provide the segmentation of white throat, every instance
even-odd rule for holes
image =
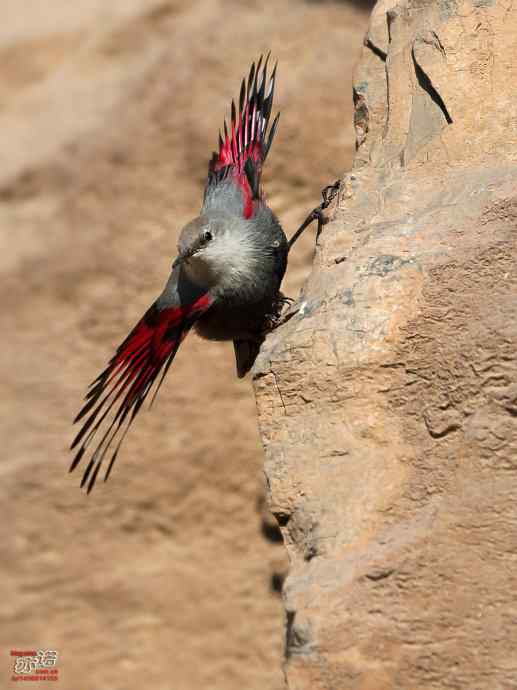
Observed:
[[[189,278],[194,282],[209,289],[215,294],[237,294],[255,291],[261,273],[260,268],[267,256],[263,253],[250,232],[242,231],[237,232],[228,230],[215,237],[211,243],[195,254],[185,264],[185,269]]]

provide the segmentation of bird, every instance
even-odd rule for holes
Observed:
[[[242,80],[237,108],[232,100],[229,126],[224,119],[223,132],[219,132],[217,151],[212,154],[200,213],[181,230],[178,243],[178,253],[163,291],[118,347],[106,367],[90,385],[83,405],[74,422],[82,424],[70,447],[75,453],[69,472],[87,459],[80,486],[90,494],[101,468],[105,466],[104,481],[108,479],[127,433],[144,402],[153,388],[152,404],[184,338],[192,328],[204,339],[233,342],[238,376],[242,378],[251,368],[266,334],[278,322],[282,308],[287,300],[279,290],[287,265],[289,243],[277,218],[267,203],[261,182],[262,170],[276,133],[280,113],[270,122],[273,103],[277,65],[268,73],[269,54],[252,63],[248,76]]]

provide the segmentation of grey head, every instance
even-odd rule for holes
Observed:
[[[210,210],[200,215],[184,227],[179,238],[178,249],[179,254],[174,265],[181,265],[189,280],[210,291],[214,297],[240,298],[244,300],[257,300],[272,289],[275,259],[280,243],[276,232],[271,232],[272,213],[268,223],[244,219],[222,211]]]

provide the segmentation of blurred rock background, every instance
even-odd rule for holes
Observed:
[[[11,675],[10,649],[53,648],[60,652],[60,688],[198,690],[274,690],[282,687],[283,614],[278,590],[285,570],[284,553],[263,504],[262,455],[250,382],[235,380],[232,345],[201,342],[191,335],[179,354],[152,414],[142,413],[109,480],[87,498],[78,489],[79,475],[67,475],[72,419],[79,407],[85,388],[162,287],[169,271],[179,230],[199,209],[207,162],[229,104],[252,60],[269,49],[280,62],[276,106],[282,111],[278,135],[266,169],[264,186],[289,236],[319,199],[319,191],[350,166],[353,153],[351,77],[367,22],[368,3],[289,0],[282,2],[111,0],[52,0],[4,0],[0,39],[0,238],[2,277],[1,423],[2,587],[0,638],[4,662],[0,683],[5,688]],[[285,288],[295,296],[313,258],[314,233],[309,230],[293,256]]]

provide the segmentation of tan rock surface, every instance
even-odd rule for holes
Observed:
[[[269,48],[280,61],[278,101],[283,117],[265,177],[270,200],[290,233],[317,199],[321,188],[351,163],[353,144],[351,76],[367,21],[363,8],[345,3],[196,1],[92,0],[5,0],[0,29],[0,243],[3,274],[1,408],[2,591],[0,636],[3,659],[0,687],[9,686],[12,648],[52,647],[60,651],[61,689],[125,690],[146,687],[167,690],[262,690],[282,687],[282,608],[269,582],[284,570],[283,548],[262,536],[262,454],[250,381],[235,380],[232,346],[204,343],[191,336],[180,353],[153,413],[142,415],[111,478],[86,500],[74,475],[68,476],[70,425],[86,386],[160,290],[168,274],[179,229],[199,209],[207,162],[228,105],[252,59]],[[308,235],[293,259],[288,285],[291,294],[302,281],[313,254],[313,236]]]
[[[291,561],[284,592],[287,615],[287,673],[289,690],[517,689],[517,482],[517,249],[517,13],[511,0],[456,1],[407,0],[377,3],[355,82],[356,122],[359,147],[353,172],[345,177],[333,221],[321,234],[315,263],[296,315],[269,338],[254,373],[272,509],[279,518]]]

